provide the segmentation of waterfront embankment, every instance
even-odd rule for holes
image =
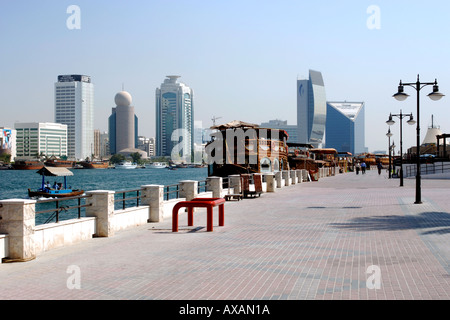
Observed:
[[[206,218],[202,211],[195,214],[195,227],[181,228],[179,233],[172,233],[170,219],[126,229],[110,237],[89,239],[76,244],[51,250],[26,263],[0,264],[0,299],[54,299],[58,300],[121,299],[184,299],[243,300],[354,299],[450,299],[449,252],[448,245],[450,238],[449,224],[450,202],[447,196],[450,180],[422,180],[422,205],[413,205],[415,180],[405,179],[405,187],[399,188],[398,179],[387,179],[387,174],[378,175],[374,170],[364,175],[351,173],[339,174],[313,182],[290,185],[257,198],[225,203],[225,227],[215,227],[213,232],[205,232]]]

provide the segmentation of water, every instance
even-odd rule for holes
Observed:
[[[153,184],[166,186],[178,184],[181,180],[188,180],[203,181],[208,177],[207,168],[181,168],[177,170],[157,169],[145,168],[147,169],[130,169],[126,170],[110,169],[83,169],[71,170],[75,175],[67,177],[67,188],[71,187],[74,189],[81,189],[85,191],[102,190],[118,191],[139,189],[142,185],[149,185]],[[42,181],[42,176],[36,173],[37,170],[0,170],[0,200],[5,199],[29,199],[27,190],[40,188]],[[55,207],[55,203],[47,203],[36,206],[37,211],[44,210]],[[36,216],[36,224],[44,223],[51,213],[47,214],[41,214]],[[63,183],[63,177],[45,177],[52,185],[55,181]],[[61,217],[60,220],[74,217],[78,213],[74,212],[69,214],[64,213],[65,217]],[[64,205],[77,205],[76,202],[68,204],[64,203]],[[132,197],[130,193],[125,197]]]

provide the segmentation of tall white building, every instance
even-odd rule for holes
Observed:
[[[67,125],[55,123],[39,123],[15,123],[16,137],[16,154],[17,158],[33,158],[42,154],[46,156],[67,156]]]
[[[167,76],[160,88],[156,88],[156,136],[155,147],[157,156],[171,156],[174,149],[185,161],[191,161],[191,156],[193,156],[194,140],[194,95],[193,90],[184,84],[177,81],[180,76]]]
[[[94,152],[94,86],[91,81],[91,77],[84,75],[59,75],[58,80],[55,84],[55,123],[67,124],[68,132],[68,158],[84,159],[91,156]]]

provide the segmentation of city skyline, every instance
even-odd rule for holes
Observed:
[[[111,96],[122,89],[132,92],[135,104],[139,106],[140,127],[139,135],[155,137],[155,89],[166,74],[179,74],[196,92],[195,121],[202,121],[204,127],[211,127],[213,117],[220,117],[220,123],[236,120],[260,123],[274,119],[287,120],[289,125],[296,125],[296,97],[294,93],[297,79],[306,78],[309,69],[320,71],[323,75],[328,101],[364,101],[366,106],[366,145],[369,150],[387,150],[387,120],[389,113],[416,113],[415,94],[413,88],[404,88],[411,97],[403,103],[392,98],[400,80],[413,83],[419,73],[423,81],[433,81],[437,78],[442,93],[450,95],[450,81],[448,56],[450,45],[442,41],[450,27],[446,23],[446,13],[450,6],[446,1],[437,1],[433,7],[415,0],[405,3],[382,1],[348,1],[344,4],[325,1],[314,3],[295,1],[272,2],[256,1],[216,3],[195,2],[174,6],[162,1],[130,2],[109,1],[41,2],[24,1],[4,3],[0,12],[0,36],[4,45],[1,86],[7,94],[3,100],[0,126],[14,128],[14,122],[53,122],[54,95],[53,84],[56,76],[62,74],[88,74],[95,80],[95,129],[107,130]],[[443,133],[450,132],[450,118],[445,107],[447,97],[436,103],[425,97],[432,88],[424,88],[421,101],[421,135],[424,139],[432,114]],[[415,145],[415,128],[405,128],[403,135],[405,149]],[[398,124],[391,128],[395,142],[399,139]],[[413,27],[420,31],[412,32]]]

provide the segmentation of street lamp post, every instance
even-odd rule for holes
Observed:
[[[416,147],[417,151],[416,158],[417,156],[416,165],[416,195],[415,204],[421,204],[421,183],[420,144],[420,90],[426,86],[433,85],[433,92],[427,96],[434,101],[440,100],[444,95],[439,92],[439,88],[436,80],[433,82],[420,82],[419,76],[418,74],[416,83],[404,83],[400,82],[397,93],[392,96],[399,101],[404,101],[409,95],[404,92],[404,86],[409,86],[413,87],[416,91],[417,95],[417,115],[416,138]]]
[[[389,172],[388,176],[389,174],[389,178],[390,180],[392,175],[391,172],[392,174],[391,159],[391,146],[390,139],[393,135],[390,130],[390,128],[389,127],[388,133],[386,135],[388,138],[389,155]]]
[[[399,118],[400,120],[400,187],[404,187],[403,162],[403,150],[402,146],[403,146],[402,132],[402,128],[403,118],[409,115],[410,119],[406,122],[410,125],[414,125],[416,122],[414,121],[412,113],[408,115],[403,114],[401,109],[399,114],[390,114],[389,119],[385,122],[390,126],[391,126],[396,123],[395,122],[392,117],[394,116]]]

